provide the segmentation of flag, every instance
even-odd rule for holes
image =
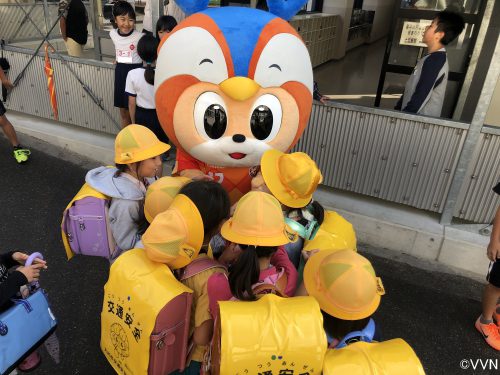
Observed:
[[[52,68],[49,56],[48,49],[48,43],[45,46],[45,62],[44,67],[47,78],[48,91],[49,91],[50,102],[55,119],[58,120],[58,113],[56,93],[55,86],[54,75],[54,71]]]

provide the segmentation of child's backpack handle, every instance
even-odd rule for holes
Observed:
[[[25,263],[25,266],[31,266],[34,261],[34,260],[38,258],[43,260],[44,259],[43,255],[39,252],[34,252],[36,253],[32,253],[28,258]]]
[[[339,342],[335,349],[340,349],[347,346],[348,344],[352,343],[351,339],[355,339],[355,341],[361,341],[371,343],[375,334],[375,324],[374,320],[370,318],[370,319],[367,325],[363,330],[359,331],[355,331],[348,334]]]

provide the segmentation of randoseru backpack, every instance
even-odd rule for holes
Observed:
[[[89,184],[85,183],[80,190],[68,205],[64,211],[61,226],[63,243],[65,248],[68,259],[70,259],[76,254],[104,257],[110,259],[117,248],[111,232],[108,220],[108,210],[110,202],[110,198],[94,189]]]

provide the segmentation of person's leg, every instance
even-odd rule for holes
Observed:
[[[482,313],[481,322],[487,322],[492,321],[494,313],[496,312],[496,308],[500,297],[500,289],[491,284],[487,284],[483,291],[482,304]]]
[[[81,57],[82,55],[83,50],[83,46],[81,45],[71,38],[67,38],[66,42],[65,42],[69,57],[70,56],[77,57]]]
[[[482,301],[482,314],[476,321],[475,325],[476,329],[480,332],[487,343],[493,348],[500,351],[500,335],[499,328],[493,320],[493,318],[496,308],[498,300],[500,297],[500,261],[496,261],[491,266],[487,276],[488,284],[484,289]]]
[[[7,118],[5,114],[1,114],[3,115],[0,115],[0,126],[2,130],[13,147],[15,147],[19,146],[19,142],[17,136],[17,135],[13,126]]]
[[[130,124],[131,124],[131,120],[130,115],[128,109],[124,108],[120,108],[121,125],[123,129],[124,128]]]

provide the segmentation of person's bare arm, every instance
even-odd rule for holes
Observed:
[[[6,76],[3,70],[1,68],[0,70],[0,81],[3,86],[7,89],[9,90],[13,88],[14,87],[12,83],[10,81]]]
[[[133,124],[137,123],[135,122],[136,106],[136,97],[134,96],[129,95],[128,100],[128,105],[130,117],[131,119],[131,123]]]
[[[67,32],[66,22],[66,18],[63,16],[61,16],[59,22],[61,32],[62,38],[63,36],[64,41],[67,41],[67,36],[66,32]]]

